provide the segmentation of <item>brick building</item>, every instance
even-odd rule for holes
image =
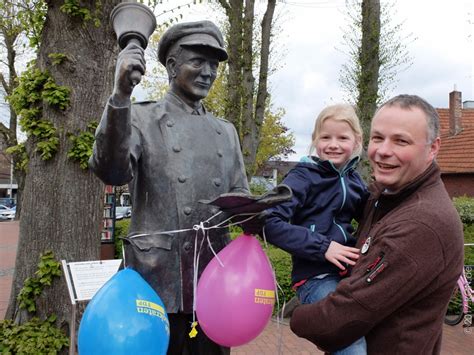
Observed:
[[[451,197],[466,195],[474,198],[474,101],[466,101],[462,104],[462,94],[458,91],[454,91],[449,94],[449,108],[437,108],[440,117],[441,131],[441,147],[437,159],[439,165],[441,169],[442,179]]]
[[[11,171],[11,166],[10,162],[9,157],[4,154],[5,153],[0,152],[0,198],[13,197],[16,195],[17,186],[16,181],[12,180]]]

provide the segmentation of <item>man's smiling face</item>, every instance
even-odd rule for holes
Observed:
[[[376,181],[389,190],[394,191],[412,181],[429,167],[438,152],[440,144],[439,136],[432,142],[428,142],[428,127],[425,113],[417,107],[406,109],[396,105],[384,107],[378,111],[372,121],[370,140],[368,148],[368,154]]]

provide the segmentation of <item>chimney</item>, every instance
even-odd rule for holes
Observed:
[[[456,86],[453,91],[449,95],[449,135],[452,136],[459,134],[462,130],[462,93],[456,90]]]

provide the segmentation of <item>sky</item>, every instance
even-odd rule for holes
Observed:
[[[315,118],[326,105],[343,101],[346,96],[343,91],[339,82],[339,73],[343,64],[349,62],[349,56],[345,54],[342,37],[347,29],[347,19],[345,15],[345,0],[278,0],[276,14],[279,28],[274,38],[273,49],[276,55],[272,61],[277,67],[277,71],[269,77],[269,84],[274,108],[283,107],[286,111],[283,121],[295,136],[294,154],[288,160],[297,160],[308,151]],[[474,100],[474,0],[389,0],[395,5],[390,14],[393,24],[403,23],[401,37],[410,35],[411,40],[406,45],[412,60],[412,66],[397,75],[395,86],[388,94],[388,98],[401,93],[416,94],[426,99],[435,107],[448,108],[448,94],[455,88],[462,93],[463,100]],[[184,16],[182,21],[190,21],[207,19],[218,22],[215,11],[210,11],[206,5],[194,5],[180,10]],[[159,6],[172,6],[189,3],[191,0],[175,0],[166,2]],[[138,99],[145,98],[143,92],[138,88],[135,93]],[[266,0],[255,1],[261,7],[265,6]],[[163,21],[164,16],[158,16],[158,22]],[[383,5],[388,0],[382,0]]]
[[[347,28],[344,0],[290,0],[276,3],[280,28],[273,44],[279,59],[277,72],[270,77],[270,88],[274,107],[284,107],[286,114],[282,121],[294,134],[296,141],[294,149],[297,153],[290,156],[288,160],[297,160],[307,153],[311,140],[311,134],[316,116],[327,105],[343,101],[346,96],[343,91],[339,82],[339,73],[343,64],[348,62],[349,58],[342,50],[344,47],[342,37]],[[455,88],[462,93],[462,100],[474,100],[474,0],[442,0],[438,1],[420,0],[393,0],[394,10],[389,13],[393,24],[403,23],[401,37],[409,35],[411,39],[407,45],[407,49],[412,59],[412,66],[397,75],[395,87],[388,92],[387,98],[403,93],[420,95],[437,108],[448,108],[449,93]],[[213,14],[194,8],[190,17],[185,16],[185,20],[206,19],[213,20]]]

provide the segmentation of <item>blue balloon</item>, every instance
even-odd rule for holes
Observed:
[[[118,272],[96,293],[86,308],[79,327],[78,344],[78,350],[80,355],[99,354],[125,354],[129,355],[136,354],[166,354],[169,342],[170,329],[167,314],[162,301],[156,293],[149,285],[136,271],[127,268]]]

